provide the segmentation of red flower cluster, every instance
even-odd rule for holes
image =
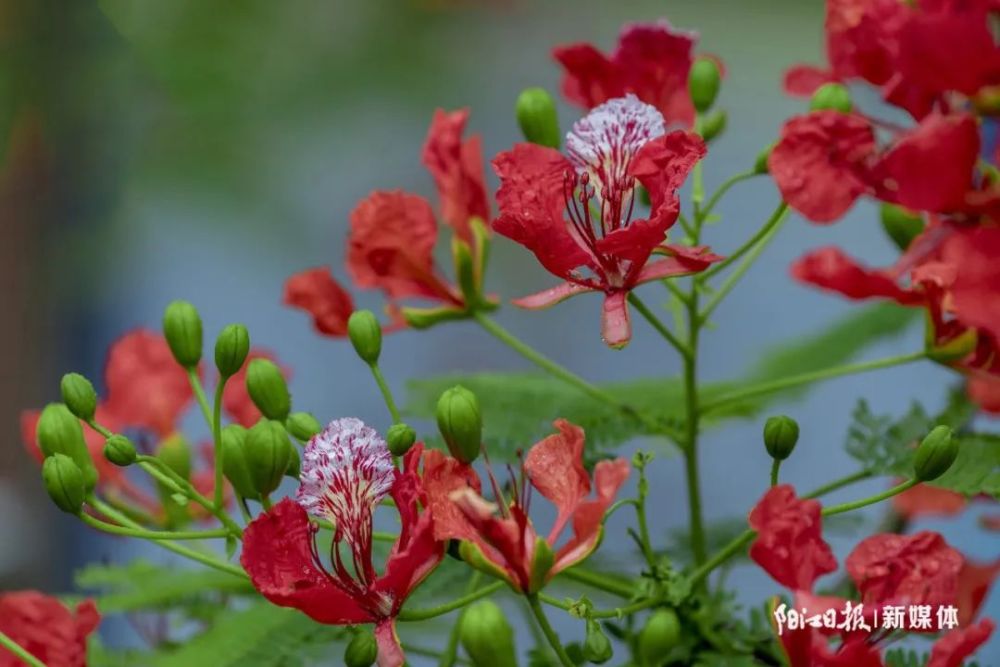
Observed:
[[[359,203],[350,214],[350,230],[348,238],[347,270],[357,288],[380,288],[389,300],[390,329],[434,319],[460,316],[468,308],[467,297],[460,288],[443,277],[434,260],[433,253],[438,234],[438,225],[432,205],[422,197],[399,190],[387,191],[374,191]],[[434,115],[423,150],[422,161],[434,180],[439,195],[439,217],[451,228],[455,238],[474,252],[477,247],[472,220],[488,221],[490,214],[485,185],[481,147],[478,136],[463,140],[468,110],[449,112],[438,110]],[[354,307],[350,294],[333,279],[328,268],[314,268],[292,275],[285,284],[284,303],[309,312],[318,332],[331,336],[345,336],[348,319]],[[436,303],[433,308],[407,308],[400,311],[399,300],[419,299]],[[481,273],[484,257],[476,256],[476,271]]]
[[[497,197],[500,212],[493,224],[494,230],[528,248],[548,271],[567,282],[558,286],[513,302],[525,308],[545,308],[580,293],[595,291],[605,293],[601,328],[603,340],[611,347],[624,347],[632,337],[627,302],[629,292],[643,282],[699,272],[722,258],[704,248],[666,244],[666,234],[678,218],[680,209],[677,192],[695,163],[705,155],[705,144],[696,134],[679,131],[664,134],[664,119],[658,110],[631,94],[605,102],[576,123],[567,137],[567,157],[548,147],[524,143],[498,155],[492,162],[501,182]],[[641,183],[649,193],[652,205],[648,218],[634,218],[636,190]]]
[[[19,591],[0,594],[0,631],[33,656],[49,667],[86,667],[87,637],[96,630],[101,617],[94,603],[88,600],[78,604],[74,612],[67,609],[59,600],[36,591]],[[0,646],[0,667],[18,667],[25,663]]]
[[[973,626],[972,621],[1000,567],[970,566],[959,552],[947,545],[939,534],[925,531],[911,535],[876,534],[860,542],[846,559],[846,569],[861,597],[862,615],[869,628],[808,628],[781,632],[781,640],[791,667],[847,667],[857,665],[879,667],[883,665],[878,641],[885,636],[874,633],[873,614],[876,608],[891,605],[929,605],[933,607],[953,605],[959,609],[959,626],[935,642],[928,667],[956,667],[986,641],[995,625],[986,618]],[[837,569],[836,560],[822,536],[820,503],[797,498],[791,485],[779,485],[768,490],[750,514],[749,524],[758,533],[750,550],[750,557],[777,581],[793,591],[797,608],[805,608],[816,614],[844,609],[848,600],[814,595],[813,586],[818,578]],[[830,645],[831,635],[839,636],[839,644]]]

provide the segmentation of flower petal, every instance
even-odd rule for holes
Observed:
[[[632,467],[625,458],[597,462],[594,471],[595,498],[582,500],[573,515],[573,537],[558,550],[551,576],[578,563],[587,557],[597,546],[603,531],[604,514],[615,498],[620,488],[628,478]]]
[[[674,131],[647,142],[629,164],[629,174],[639,180],[649,193],[654,213],[663,206],[677,207],[676,192],[683,184],[694,165],[706,155],[707,149],[703,140],[697,134],[681,131]],[[675,212],[672,219],[676,219]]]
[[[582,428],[560,418],[553,423],[558,432],[548,436],[533,446],[528,452],[524,460],[524,469],[532,485],[557,507],[557,516],[548,540],[550,544],[554,543],[582,499],[590,493],[590,477],[583,466],[584,432]]]
[[[512,305],[531,310],[548,308],[578,294],[595,291],[595,288],[572,282],[565,282],[537,293],[511,300]]]
[[[978,624],[971,626],[952,630],[936,642],[932,648],[927,667],[961,667],[965,659],[973,655],[989,638],[995,628],[995,623],[989,619],[982,619]]]
[[[338,284],[331,274],[328,267],[317,267],[297,273],[288,278],[285,283],[283,300],[285,304],[305,311],[312,316],[315,329],[325,335],[339,337],[347,335],[347,321],[354,308],[353,300],[348,292]]]
[[[406,662],[405,655],[402,648],[392,618],[376,624],[374,633],[378,649],[376,667],[402,667]]]
[[[782,88],[787,94],[799,97],[810,97],[818,88],[827,83],[836,82],[837,78],[831,72],[817,67],[806,65],[795,65],[786,70],[783,77]]]
[[[922,302],[924,298],[920,293],[900,287],[889,271],[873,270],[861,265],[837,248],[827,247],[806,254],[793,263],[791,270],[792,276],[799,281],[838,293],[851,299],[888,298],[902,304],[914,304]]]
[[[958,579],[964,560],[961,554],[949,546],[938,533],[923,531],[912,535],[878,534],[865,539],[857,545],[846,560],[846,568],[866,604],[927,605],[950,605],[956,603]]]
[[[620,349],[629,343],[632,333],[627,300],[628,292],[620,291],[606,295],[602,305],[601,322],[601,336],[606,345],[615,349]]]
[[[0,631],[32,655],[50,667],[85,667],[87,663],[87,640],[100,623],[100,615],[92,600],[87,600],[77,605],[73,612],[58,599],[33,590],[0,592]],[[4,650],[0,654],[0,666],[13,667],[26,664]]]
[[[423,454],[423,472],[421,483],[424,492],[427,509],[433,517],[435,537],[439,540],[455,539],[476,541],[477,534],[466,516],[452,500],[452,495],[459,490],[469,488],[478,493],[480,489],[480,482],[474,470],[468,465],[435,449],[428,449]]]

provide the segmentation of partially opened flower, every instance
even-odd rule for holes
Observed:
[[[403,470],[398,470],[384,440],[375,431],[356,418],[337,419],[310,440],[303,456],[300,487],[295,500],[286,498],[258,517],[245,529],[241,561],[255,586],[265,598],[278,605],[298,609],[320,623],[338,625],[375,624],[379,667],[400,667],[406,662],[395,631],[395,619],[407,597],[443,558],[443,544],[435,540],[429,512],[419,512],[420,479],[417,473],[422,447],[414,447],[405,457]],[[377,573],[372,551],[372,527],[374,510],[385,497],[391,497],[399,513],[401,524],[399,539],[394,543],[381,574]],[[321,554],[317,535],[320,526],[310,521],[310,515],[333,525],[333,538],[329,554]],[[341,545],[349,555],[349,564],[341,552]]]
[[[496,503],[480,496],[478,481],[469,467],[438,452],[427,451],[424,465],[424,484],[437,538],[461,540],[460,553],[469,564],[506,581],[516,590],[526,593],[538,592],[557,573],[582,561],[596,549],[603,533],[603,515],[629,474],[629,463],[624,459],[600,461],[594,469],[593,481],[583,466],[584,431],[563,419],[555,422],[558,433],[549,436],[530,448],[523,462],[524,480],[516,481],[512,499],[505,498],[491,471],[490,480]],[[539,536],[529,516],[532,488],[555,505],[557,516],[547,535]],[[565,540],[561,539],[568,526],[573,534]],[[596,490],[595,497],[590,497],[592,487]]]
[[[497,196],[500,212],[492,228],[529,249],[549,272],[566,281],[557,287],[513,301],[525,308],[545,308],[582,292],[604,293],[601,335],[609,346],[622,347],[632,338],[627,302],[628,292],[644,282],[701,271],[722,258],[702,248],[666,244],[666,233],[679,217],[679,201],[676,194],[694,164],[705,155],[705,145],[697,135],[681,131],[664,134],[664,120],[659,111],[632,95],[607,101],[575,124],[567,137],[567,155],[536,144],[520,144],[494,158],[493,164],[501,183]],[[635,197],[639,183],[648,190],[653,205],[647,218],[636,217]]]
[[[85,667],[87,663],[87,639],[96,629],[100,622],[100,615],[95,604],[89,600],[82,602],[72,611],[63,605],[58,599],[36,591],[13,591],[0,594],[0,631],[48,667]],[[19,667],[25,663],[0,646],[0,667]]]

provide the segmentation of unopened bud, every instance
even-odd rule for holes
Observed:
[[[517,663],[515,646],[514,633],[502,609],[495,603],[489,600],[482,600],[468,607],[460,621],[459,635],[461,643],[474,667],[516,667]]]
[[[374,634],[370,631],[365,629],[357,632],[348,644],[344,653],[344,661],[345,667],[371,667],[376,661],[378,654],[378,648]]]
[[[242,367],[248,355],[250,346],[249,332],[243,324],[230,324],[223,328],[216,341],[215,348],[215,362],[221,376],[227,378],[237,373]]]
[[[290,444],[289,449],[289,461],[285,471],[285,476],[298,480],[301,472],[301,457],[298,450],[295,446]]]
[[[119,434],[115,434],[106,439],[103,451],[104,457],[113,464],[120,467],[127,467],[135,463],[137,456],[136,448],[128,438]]]
[[[375,315],[370,310],[360,310],[352,313],[348,321],[348,336],[358,356],[368,364],[376,364],[380,356],[382,341],[382,334],[381,327]]]
[[[471,463],[479,456],[482,442],[482,419],[478,401],[472,392],[461,386],[456,386],[443,392],[436,406],[436,419],[439,430],[452,456],[465,463]]]
[[[412,446],[415,442],[416,438],[416,433],[414,429],[407,424],[399,423],[391,426],[387,432],[387,444],[390,451],[394,456],[403,456]]]
[[[916,237],[923,232],[925,224],[922,216],[897,205],[883,203],[880,208],[880,215],[883,228],[886,233],[899,249],[905,251]]]
[[[163,440],[158,447],[156,455],[163,463],[179,476],[186,480],[190,479],[192,463],[191,445],[181,434],[174,434]]]
[[[810,101],[810,110],[814,111],[829,110],[838,111],[842,113],[848,113],[852,111],[853,106],[849,92],[846,87],[841,84],[833,82],[829,82],[819,87],[814,93]]]
[[[787,416],[782,415],[769,417],[764,426],[763,435],[765,446],[771,457],[777,460],[784,460],[790,456],[796,446],[799,436],[799,426],[795,420]]]
[[[759,174],[765,174],[769,172],[769,159],[776,142],[764,148],[758,155],[754,164],[754,173]]]
[[[951,467],[958,455],[960,445],[951,428],[940,424],[930,431],[917,448],[914,458],[914,468],[915,476],[918,480],[926,482],[939,478]]]
[[[561,142],[561,136],[555,103],[552,97],[545,89],[538,87],[531,87],[521,92],[516,103],[516,111],[517,121],[526,140],[535,144],[558,149]]]
[[[592,619],[588,619],[586,625],[586,633],[583,648],[583,656],[586,661],[596,664],[602,664],[613,658],[613,649],[610,641],[602,630],[600,624]]]
[[[163,320],[163,332],[175,360],[182,366],[186,368],[191,368],[197,365],[201,359],[203,338],[201,317],[194,306],[188,302],[179,300],[170,303],[164,311]]]
[[[692,102],[695,108],[699,113],[703,113],[710,109],[717,97],[721,81],[721,75],[717,63],[711,58],[703,57],[698,59],[691,65],[688,81],[689,90]]]
[[[653,612],[640,632],[638,639],[638,652],[641,665],[647,666],[658,665],[666,654],[681,641],[681,625],[675,610],[663,608]]]
[[[721,135],[726,128],[727,120],[727,113],[721,109],[706,116],[703,120],[701,126],[701,135],[705,142],[711,141]]]
[[[286,425],[289,433],[298,440],[303,441],[307,441],[322,430],[322,426],[314,416],[306,412],[297,412],[290,415],[287,420]]]
[[[97,395],[92,384],[86,377],[77,373],[67,373],[61,378],[60,388],[63,401],[71,413],[80,419],[86,421],[93,419],[96,411],[97,401]]]
[[[97,480],[97,471],[90,456],[79,419],[62,403],[50,403],[43,409],[37,425],[37,438],[39,447],[45,457],[62,454],[71,458],[83,474],[85,488],[88,492],[93,489]]]
[[[42,472],[43,482],[48,494],[57,507],[64,512],[76,515],[81,512],[86,493],[83,472],[71,458],[62,454],[55,454],[46,458],[43,463]]]
[[[248,430],[245,446],[245,457],[251,480],[256,491],[262,495],[267,495],[277,489],[288,468],[292,452],[292,447],[282,423],[264,419]]]
[[[255,405],[266,418],[274,420],[283,421],[288,417],[291,406],[291,399],[286,382],[278,366],[269,360],[262,358],[257,358],[250,362],[247,369],[246,382],[247,391]]]
[[[247,429],[237,424],[231,424],[222,429],[221,439],[223,471],[226,478],[240,497],[257,500],[259,495],[251,477],[245,454],[245,445],[247,437]]]

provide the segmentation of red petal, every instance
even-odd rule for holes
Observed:
[[[681,131],[674,131],[646,143],[629,164],[629,173],[640,181],[649,193],[654,211],[665,205],[670,206],[676,202],[676,192],[683,184],[694,165],[706,155],[707,149],[702,139],[697,134]]]
[[[578,294],[594,291],[594,288],[571,282],[564,282],[556,286],[534,294],[512,300],[511,303],[521,308],[530,309],[542,309],[550,307]]]
[[[438,540],[454,539],[475,541],[478,535],[464,514],[451,499],[454,492],[468,487],[478,493],[480,489],[480,482],[474,470],[469,466],[437,450],[429,449],[423,453],[424,469],[421,482],[425,495],[426,506],[433,518],[435,535]]]
[[[966,388],[969,398],[979,406],[983,411],[994,414],[1000,414],[1000,377],[990,376],[973,376],[968,379]]]
[[[910,535],[880,534],[869,537],[858,544],[846,560],[846,568],[856,585],[865,604],[926,605],[950,605],[956,602],[958,578],[964,559],[960,553],[946,544],[939,534],[927,531]]]
[[[573,168],[567,159],[556,150],[532,144],[516,144],[514,148],[498,155],[492,162],[501,184],[496,196],[499,208],[499,216],[493,223],[493,229],[530,250],[547,270],[561,278],[568,279],[571,272],[580,267],[593,265],[592,257],[571,236],[563,216],[565,205],[563,186],[565,174]]]
[[[802,97],[810,97],[818,88],[827,83],[837,82],[836,77],[830,71],[807,65],[797,65],[786,70],[783,79],[782,87],[787,94]]]
[[[687,84],[688,76],[693,60],[693,52],[697,37],[696,33],[674,29],[665,19],[654,22],[629,24],[623,27],[616,50],[612,57],[625,83],[623,92],[632,92],[641,100],[656,107],[660,111],[667,123],[677,123],[690,126],[694,118],[694,109],[689,96]]]
[[[478,536],[472,541],[493,565],[506,573],[511,584],[520,591],[526,591],[530,588],[532,564],[537,535],[528,518],[520,506],[513,504],[507,508],[505,517],[496,516],[497,506],[485,500],[472,489],[466,488],[453,493],[451,499],[464,514]]]
[[[584,499],[577,507],[573,515],[573,537],[557,553],[551,575],[555,574],[582,561],[596,548],[603,526],[604,513],[613,502],[619,490],[630,474],[631,466],[626,459],[620,458],[613,460],[606,460],[598,462],[594,470],[594,484],[597,495],[592,499]]]
[[[105,368],[105,381],[107,389],[106,411],[122,426],[146,428],[163,437],[173,432],[179,419],[188,408],[194,396],[186,372],[175,361],[163,336],[145,329],[136,329],[122,336],[110,348]]]
[[[481,148],[479,138],[475,137],[463,142],[462,137],[469,112],[467,108],[449,113],[439,109],[434,114],[422,152],[422,161],[435,180],[441,203],[441,216],[466,242],[471,242],[470,217],[478,217],[485,222],[489,220],[490,215],[486,192]]]
[[[403,667],[406,663],[405,655],[396,632],[394,620],[390,619],[381,622],[376,625],[374,633],[378,648],[377,667]]]
[[[373,618],[359,606],[356,601],[331,582],[315,565],[311,556],[311,530],[305,509],[286,497],[266,513],[260,515],[245,528],[241,561],[255,588],[266,598],[276,605],[298,609],[318,622],[339,625],[372,622]]]
[[[348,292],[340,286],[332,276],[328,267],[318,267],[294,274],[285,281],[283,300],[285,304],[303,310],[312,315],[314,328],[319,332],[331,336],[347,336],[347,321],[354,308],[353,300]]]
[[[676,218],[676,213],[673,217],[633,220],[626,226],[613,231],[597,241],[596,248],[599,254],[631,262],[635,265],[642,266],[656,247],[665,240],[667,230]]]
[[[619,350],[630,342],[632,332],[627,301],[628,292],[616,292],[606,296],[602,304],[601,321],[601,336],[606,345]]]
[[[839,293],[851,299],[888,298],[903,304],[921,303],[924,297],[920,294],[900,287],[888,271],[872,270],[861,265],[837,248],[827,247],[810,252],[796,261],[791,268],[791,275],[801,282]]]
[[[877,85],[885,84],[895,73],[899,33],[912,11],[906,4],[895,0],[829,0],[827,4],[826,25],[828,58],[834,71],[839,78],[859,77]]]
[[[791,485],[779,485],[768,490],[749,515],[749,526],[758,533],[750,549],[750,557],[778,582],[793,590],[811,591],[815,580],[822,575],[837,570],[837,563],[830,548],[822,537],[821,505],[818,501],[798,499]]]
[[[638,275],[635,281],[636,285],[655,280],[671,277],[687,275],[700,272],[716,262],[721,261],[724,257],[710,252],[706,246],[694,247],[665,244],[660,248],[671,256],[648,263]]]
[[[583,429],[561,418],[553,423],[558,433],[548,436],[533,446],[528,452],[524,461],[524,470],[532,484],[541,494],[556,506],[557,517],[547,541],[554,543],[563,527],[573,514],[581,500],[590,493],[590,479],[582,460],[585,436]]]
[[[49,667],[86,667],[87,639],[97,627],[100,621],[100,615],[91,599],[81,603],[71,612],[56,598],[29,590],[0,593],[0,631]],[[25,664],[4,650],[0,655],[0,665],[11,667]]]
[[[922,517],[932,517],[953,516],[964,510],[968,503],[964,496],[953,491],[931,486],[927,484],[920,484],[915,487],[893,497],[892,502],[894,510],[908,520],[912,520]]]
[[[965,659],[973,655],[989,638],[995,627],[995,623],[989,619],[982,619],[977,625],[952,630],[934,644],[927,667],[961,667]]]
[[[624,95],[625,90],[617,67],[605,55],[589,44],[580,43],[558,47],[552,51],[553,58],[564,67],[564,74],[561,85],[562,92],[566,99],[586,109],[592,108],[610,99]]]
[[[948,238],[942,251],[945,260],[957,268],[956,275],[949,291],[955,316],[968,326],[974,326],[989,332],[995,339],[1000,340],[1000,301],[997,297],[997,287],[1000,283],[1000,264],[997,260],[1000,255],[1000,227],[979,226],[953,234]]]
[[[958,578],[957,606],[959,611],[959,625],[963,627],[971,623],[980,609],[993,584],[1000,573],[1000,559],[988,564],[979,564],[966,559],[959,573]]]
[[[858,116],[832,111],[818,111],[790,119],[782,129],[781,137],[769,156],[769,169],[786,202],[812,222],[831,222],[842,216],[853,204],[859,195],[867,191],[867,162],[875,152],[875,136],[868,121]]]
[[[444,542],[435,540],[435,528],[431,513],[426,511],[420,515],[415,524],[408,527],[408,539],[402,548],[403,541],[402,536],[386,562],[384,575],[378,579],[376,585],[377,590],[388,592],[392,597],[395,611],[399,609],[410,594],[435,568],[444,556]]]
[[[228,416],[241,425],[248,428],[257,423],[262,416],[246,390],[246,376],[249,363],[255,359],[266,359],[278,363],[277,357],[269,351],[262,348],[252,348],[249,353],[246,360],[240,370],[229,379],[223,392],[223,406]],[[289,369],[279,364],[282,374],[286,380],[290,379],[291,373]]]

